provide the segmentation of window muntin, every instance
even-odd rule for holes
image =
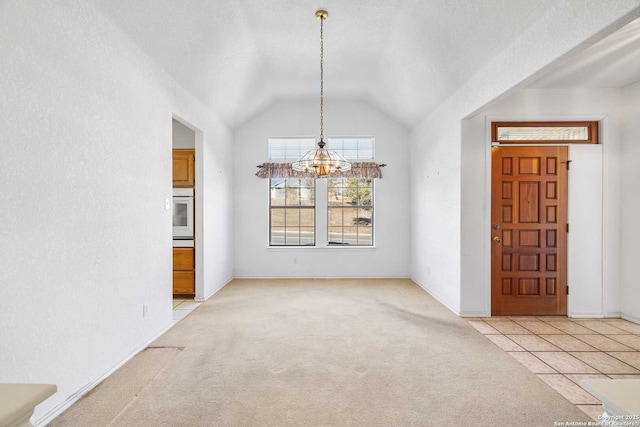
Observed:
[[[270,179],[270,246],[315,246],[315,179]]]
[[[373,180],[369,179],[345,178],[333,178],[327,180],[328,190],[328,245],[373,246]]]

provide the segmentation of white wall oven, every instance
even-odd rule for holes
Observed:
[[[192,188],[173,188],[173,240],[189,240],[194,238],[194,194]]]

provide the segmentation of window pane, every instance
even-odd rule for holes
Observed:
[[[274,160],[296,160],[301,157],[308,151],[314,148],[316,144],[315,138],[269,138],[268,143],[269,147],[268,150],[269,159]]]
[[[274,227],[284,227],[285,225],[285,209],[281,208],[272,208],[271,211],[271,226]]]
[[[371,188],[360,188],[358,191],[358,205],[363,206],[371,206],[372,204],[372,193]]]
[[[566,126],[552,127],[548,127],[498,127],[498,139],[506,141],[508,140],[515,141],[548,140],[556,140],[560,141],[569,140],[588,140],[588,126],[578,126],[572,127]]]
[[[314,245],[315,243],[315,237],[314,228],[312,227],[302,227],[300,231],[300,244],[303,245]]]
[[[300,209],[300,223],[301,227],[309,227],[313,228],[315,224],[315,214],[314,209]]]
[[[372,209],[358,209],[357,217],[356,219],[356,223],[361,227],[370,227],[372,224]]]
[[[315,188],[315,180],[306,178],[307,179],[300,179],[300,185],[301,187],[310,188]]]
[[[285,204],[285,197],[284,180],[271,179],[270,196],[271,202],[270,200],[272,206],[277,205],[281,206]]]
[[[342,208],[343,214],[343,216],[344,226],[348,226],[357,225],[357,209],[355,208]]]
[[[369,246],[373,245],[373,237],[371,232],[368,233],[364,232],[359,232],[358,237],[358,245],[365,246]]]
[[[342,227],[329,227],[328,240],[329,244],[340,244],[343,242],[342,233]]]
[[[358,149],[359,144],[359,140],[355,138],[350,138],[348,139],[343,139],[342,141],[342,145],[344,150],[352,150],[357,151]]]
[[[287,188],[297,188],[301,187],[301,179],[294,178],[290,178],[285,180],[285,184]]]
[[[287,228],[293,227],[298,228],[300,224],[300,209],[286,209],[285,220],[285,224]]]
[[[312,188],[301,188],[300,191],[300,204],[304,206],[314,206],[315,204],[315,190]]]
[[[358,152],[358,159],[367,160],[373,159],[374,157],[373,151],[373,147],[369,147],[371,148],[359,149]]]
[[[334,206],[334,205],[338,206],[343,204],[343,201],[342,188],[336,187],[329,187],[328,190],[328,202],[329,206]]]
[[[343,190],[343,205],[357,205],[358,201],[358,194],[357,179],[348,179],[347,181],[349,185],[345,186]]]
[[[287,229],[285,231],[285,244],[288,245],[299,245],[300,240],[300,236],[299,229],[296,228],[295,230]]]
[[[352,149],[354,150],[348,149],[350,150],[343,150],[343,153],[341,153],[344,158],[348,160],[358,160],[359,156],[358,155],[358,150],[356,149]]]
[[[294,188],[288,187],[286,190],[286,205],[289,206],[296,206],[300,205],[300,188]]]
[[[328,211],[328,218],[329,216],[328,224],[330,227],[335,226],[340,226],[340,228],[343,224],[343,209],[341,208],[329,208]]]
[[[374,138],[370,137],[363,137],[359,138],[327,138],[327,148],[335,151],[342,156],[349,160],[370,160],[374,159]]]
[[[283,245],[285,244],[284,235],[284,228],[272,228],[271,232],[271,236],[270,245]]]

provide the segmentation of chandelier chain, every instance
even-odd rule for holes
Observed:
[[[324,42],[323,37],[323,25],[324,19],[322,16],[320,19],[320,140],[323,141],[323,119],[324,121],[323,112],[323,97],[324,87],[323,80],[324,75],[323,60],[324,59],[323,52],[323,47]]]

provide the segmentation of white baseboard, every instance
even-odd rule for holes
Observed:
[[[153,342],[167,331],[175,324],[171,323],[163,328],[150,339],[143,344],[139,346],[132,352],[114,366],[106,371],[71,395],[63,402],[38,419],[32,422],[34,427],[45,426],[51,422],[63,412],[79,400],[86,394],[93,389],[141,351],[148,347]]]
[[[640,317],[638,317],[623,313],[622,312],[620,317],[631,322],[638,324],[640,324]]]
[[[459,312],[454,309],[447,303],[438,295],[415,279],[415,278],[411,277],[410,279],[426,292],[444,306],[458,316],[462,316]]]
[[[203,298],[194,298],[194,301],[199,302],[203,302],[209,299],[233,280],[234,280],[234,277],[232,277],[227,280],[219,287],[210,292],[210,293]]]
[[[605,318],[605,316],[601,313],[569,313],[566,317],[573,318],[586,318],[584,319],[592,318],[596,319],[601,318]]]
[[[463,311],[465,312],[460,312],[459,316],[464,318],[475,317],[485,317],[489,318],[492,316],[491,315],[485,312],[473,312]]]

